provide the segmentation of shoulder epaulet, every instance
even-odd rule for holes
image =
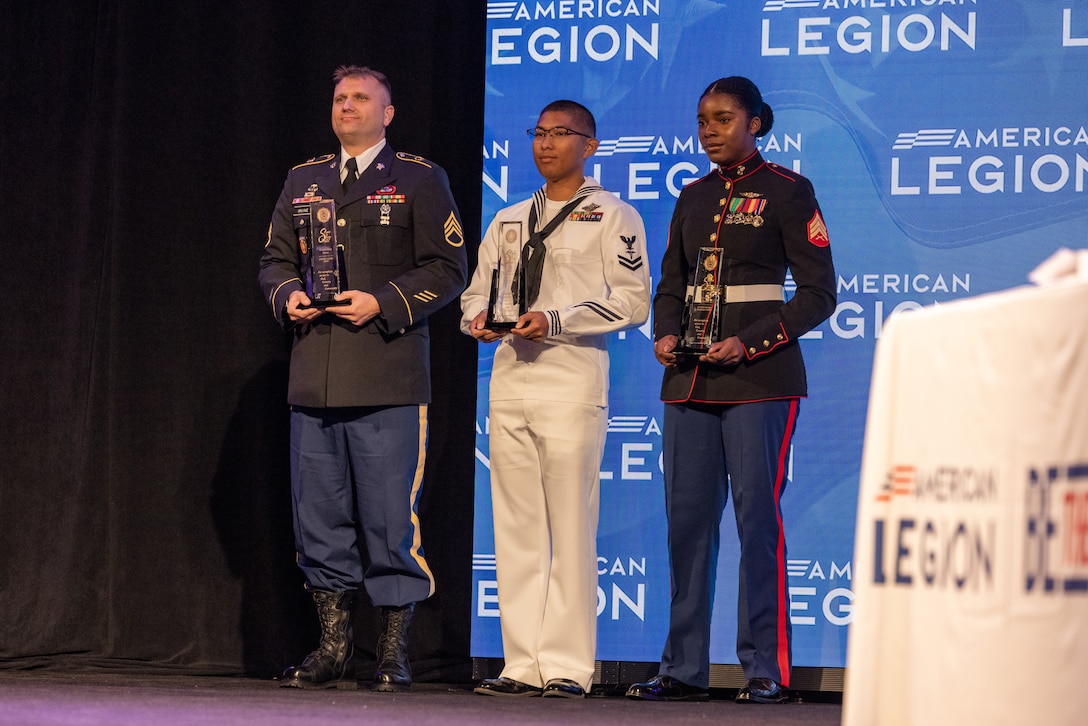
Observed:
[[[432,169],[432,164],[427,160],[420,156],[397,151],[396,156],[400,160],[416,163]]]
[[[294,170],[305,166],[325,163],[335,158],[337,154],[327,154],[322,156],[314,157],[291,168]]]

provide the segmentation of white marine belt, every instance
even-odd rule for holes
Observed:
[[[729,303],[768,301],[784,302],[784,289],[782,284],[752,284],[750,285],[729,285],[723,286],[724,292],[724,302]],[[690,284],[687,289],[687,296],[693,296],[696,287]]]

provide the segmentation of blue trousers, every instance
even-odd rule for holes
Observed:
[[[798,413],[798,399],[725,405],[666,404],[663,435],[666,505],[672,589],[669,632],[663,652],[660,673],[697,687],[708,687],[710,631],[720,539],[719,528],[731,485],[740,544],[737,653],[746,678],[768,677],[788,687],[791,667],[789,604],[786,581],[786,550],[780,503],[785,486],[789,447]]]
[[[375,606],[399,606],[426,599],[434,592],[434,579],[424,557],[417,510],[423,478],[427,423],[427,405],[385,407],[309,409],[294,407],[291,414],[291,474],[296,550],[308,589],[322,591],[356,590],[362,584]],[[370,562],[365,567],[360,539]]]

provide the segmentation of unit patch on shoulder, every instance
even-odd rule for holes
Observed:
[[[428,168],[432,168],[432,165],[423,157],[402,152],[397,152],[396,157],[401,160],[416,163],[424,166]]]
[[[827,247],[829,244],[829,234],[825,223],[819,210],[817,209],[807,225],[807,232],[809,241],[814,245],[820,247]]]
[[[462,227],[454,212],[451,211],[447,219],[444,224],[444,236],[448,244],[455,247],[459,247],[464,244],[464,240]]]
[[[621,253],[617,256],[620,265],[632,271],[640,269],[643,265],[643,257],[637,253],[634,247],[638,236],[633,235],[629,237],[620,234],[620,238],[626,248],[625,252]]]

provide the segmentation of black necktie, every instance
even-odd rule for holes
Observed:
[[[346,175],[342,183],[343,192],[346,194],[357,179],[357,171],[358,167],[356,159],[354,157],[350,157],[345,164]]]
[[[531,234],[521,253],[525,290],[524,309],[528,309],[538,297],[546,252],[544,241],[589,194],[584,192],[581,196],[577,196],[564,206],[562,210],[552,218],[542,230],[534,231],[537,223],[537,213],[535,203],[530,209],[528,226]],[[513,285],[517,286],[521,279],[520,274]],[[515,290],[515,300],[517,295]]]

